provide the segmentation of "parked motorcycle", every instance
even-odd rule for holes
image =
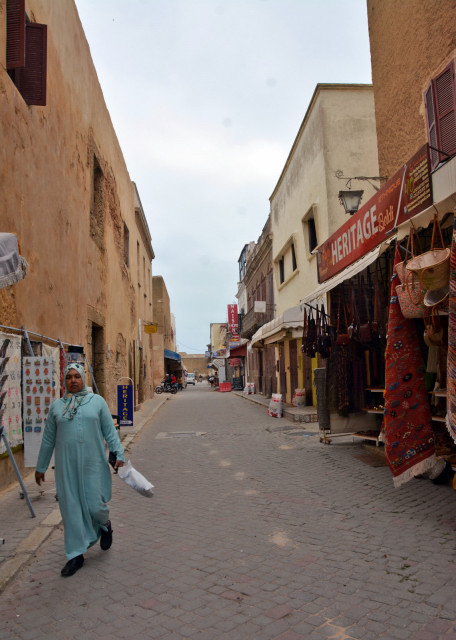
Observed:
[[[177,387],[173,386],[169,381],[162,381],[160,385],[156,386],[155,391],[155,393],[160,394],[164,392],[174,394],[178,393],[177,392]]]

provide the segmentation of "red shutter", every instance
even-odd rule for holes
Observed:
[[[25,66],[25,0],[7,0],[7,5],[6,9],[7,19],[6,52],[6,68],[11,69]]]
[[[438,141],[438,147],[447,154],[451,155],[456,152],[456,99],[455,90],[454,63],[451,63],[433,82],[435,114],[437,127]],[[442,154],[440,160],[444,160],[448,157]]]
[[[25,101],[29,105],[35,105],[46,106],[47,45],[47,25],[35,23],[30,23],[26,25],[26,65],[22,68],[15,70],[15,83]]]
[[[439,153],[435,150],[438,146],[437,132],[433,96],[433,87],[432,82],[425,94],[425,103],[427,120],[428,138],[430,146],[435,148],[430,150],[431,160],[431,169],[433,169],[439,164]]]

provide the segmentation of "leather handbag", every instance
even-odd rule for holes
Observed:
[[[325,311],[324,306],[322,303],[320,313],[320,317],[319,330],[317,338],[317,350],[322,358],[328,358],[330,354],[330,351],[332,343],[328,328],[327,317]]]

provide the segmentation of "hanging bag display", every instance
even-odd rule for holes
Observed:
[[[408,262],[405,269],[412,273],[419,279],[420,287],[425,290],[436,289],[440,289],[448,286],[450,270],[450,248],[445,248],[440,223],[438,219],[438,215],[434,213],[434,223],[430,250],[415,257]],[[434,244],[436,240],[436,230],[439,230],[440,241],[443,248],[436,248]]]
[[[371,322],[370,311],[370,305],[368,295],[371,289],[369,284],[365,285],[364,278],[358,275],[358,285],[359,295],[363,297],[365,302],[367,322],[359,324],[359,341],[363,344],[367,344],[372,342],[373,338],[373,323]]]
[[[396,292],[401,310],[404,317],[410,319],[423,317],[425,309],[424,300],[425,291],[420,288],[419,282],[412,272],[408,272],[406,282],[407,283],[396,286]]]
[[[424,341],[428,347],[435,346],[440,346],[443,342],[443,338],[444,332],[440,320],[438,312],[435,306],[431,308],[427,308],[424,317],[425,328],[424,335]]]
[[[313,311],[311,308],[308,318],[308,327],[306,345],[306,355],[311,358],[314,358],[316,354],[316,349],[317,331],[316,322],[313,316]]]
[[[347,331],[349,338],[355,340],[359,339],[359,317],[356,302],[355,292],[352,284],[351,289],[351,317],[352,319],[350,324],[347,329]]]
[[[395,269],[401,284],[405,284],[407,275],[407,265],[410,260],[416,257],[415,254],[415,243],[418,247],[419,252],[421,255],[421,248],[419,239],[415,229],[412,224],[411,224],[407,241],[406,252],[404,260],[400,262],[395,265]]]
[[[425,290],[421,288],[419,277],[415,273],[408,269],[408,265],[415,259],[414,252],[414,242],[416,237],[414,229],[411,225],[407,242],[406,257],[404,261],[396,265],[395,270],[401,280],[400,272],[402,276],[401,284],[396,286],[396,293],[403,317],[410,319],[423,317],[425,309],[424,301]],[[409,248],[412,257],[408,262]]]
[[[344,316],[346,332],[348,326],[346,309],[345,302],[340,297],[339,302],[337,317],[337,333],[336,344],[339,346],[347,345],[350,341],[350,336],[349,338],[348,332],[344,333],[341,333],[340,322],[340,317],[341,303],[342,301]],[[343,292],[342,295],[343,297]]]
[[[304,355],[306,351],[307,340],[308,330],[308,320],[306,308],[304,305],[303,327],[301,351]]]
[[[320,314],[320,327],[319,334],[317,338],[317,350],[322,358],[328,358],[330,354],[331,343],[331,339],[328,330],[327,318],[325,311],[324,306],[322,303]]]

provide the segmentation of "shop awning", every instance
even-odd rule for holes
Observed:
[[[371,251],[336,275],[319,285],[313,291],[303,298],[302,303],[312,304],[313,303],[319,303],[319,299],[325,294],[335,287],[359,273],[375,261],[384,250],[385,248],[385,242]]]
[[[164,349],[164,358],[166,359],[175,361],[179,362],[181,361],[181,357],[179,354],[168,349]]]
[[[11,233],[0,233],[0,289],[14,284],[23,279],[26,275],[26,269],[28,265],[26,259],[20,256],[17,238],[15,234]]]
[[[303,329],[303,324],[304,306],[301,304],[288,309],[282,314],[276,318],[262,326],[253,336],[251,340],[252,347],[264,340],[266,344],[271,344],[284,338],[288,329]]]
[[[304,307],[305,303],[310,304],[318,302],[322,296],[335,287],[363,270],[377,259],[385,248],[385,242],[354,263],[346,268],[338,274],[321,284],[304,298],[300,304],[287,310],[280,316],[262,326],[253,336],[251,340],[252,347],[257,345],[264,340],[264,344],[271,344],[283,340],[287,334],[291,332],[291,337],[297,337],[296,331],[303,330],[303,325]]]
[[[230,357],[246,357],[247,353],[247,348],[246,343],[235,348],[230,348]]]

